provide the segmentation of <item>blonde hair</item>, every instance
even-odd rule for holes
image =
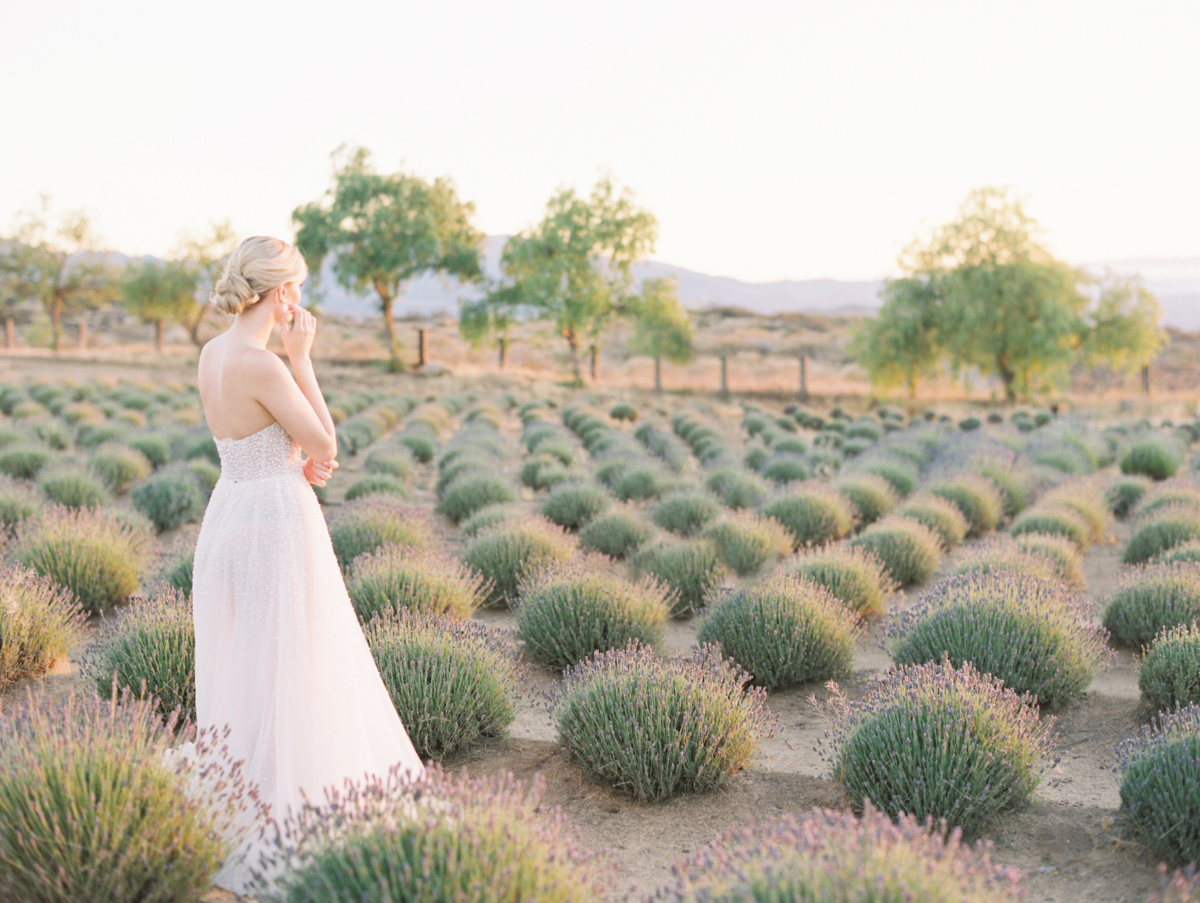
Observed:
[[[264,236],[254,236],[245,239],[230,256],[209,298],[210,303],[224,314],[237,314],[257,303],[263,295],[272,289],[288,282],[301,282],[307,274],[307,267],[302,256],[296,247],[280,239]]]

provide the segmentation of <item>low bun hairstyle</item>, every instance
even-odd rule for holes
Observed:
[[[257,303],[261,297],[272,289],[288,282],[301,282],[307,274],[307,268],[301,254],[295,246],[276,238],[264,236],[254,236],[244,240],[230,256],[209,298],[210,303],[222,313],[236,315]]]

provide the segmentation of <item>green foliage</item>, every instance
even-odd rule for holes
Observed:
[[[220,478],[220,468],[204,458],[196,458],[188,461],[184,466],[197,480],[206,497],[210,496]]]
[[[711,542],[694,540],[680,543],[662,544],[642,549],[629,561],[634,573],[654,578],[672,591],[671,617],[682,618],[703,610],[725,576],[725,569]]]
[[[993,863],[985,846],[973,849],[962,843],[961,832],[933,827],[907,814],[895,820],[867,803],[860,819],[841,811],[815,809],[798,820],[790,815],[743,829],[731,830],[672,866],[673,880],[650,898],[650,903],[732,903],[812,901],[818,903],[917,901],[924,903],[1016,903],[1026,898],[1021,872]]]
[[[715,788],[748,764],[763,739],[773,734],[775,726],[764,706],[765,690],[744,688],[751,677],[721,658],[714,647],[702,647],[689,659],[661,660],[650,648],[634,646],[600,653],[570,669],[551,691],[549,707],[560,741],[592,779],[643,800],[662,800],[683,792],[701,792]]]
[[[882,563],[890,579],[902,588],[928,580],[933,574],[942,556],[942,548],[937,536],[920,522],[902,517],[886,518],[872,525],[865,531],[848,540],[849,546],[862,548],[876,556]]]
[[[826,589],[793,574],[775,576],[762,582],[737,588],[706,615],[698,631],[697,640],[701,645],[713,644],[752,676],[754,683],[773,690],[818,680],[822,681],[847,674],[852,666],[854,641],[857,633],[857,617]]]
[[[883,563],[875,554],[863,548],[842,544],[808,551],[788,564],[788,571],[803,579],[826,589],[849,610],[864,618],[882,615],[886,609],[886,599],[898,588]]]
[[[43,497],[36,489],[27,483],[15,481],[7,477],[0,476],[0,527],[3,531],[10,532],[24,520],[37,512],[42,507]]]
[[[643,501],[657,497],[665,489],[665,479],[661,467],[656,464],[646,463],[644,464],[635,464],[625,468],[615,483],[614,492],[617,498],[623,501]]]
[[[964,474],[935,481],[925,487],[926,491],[953,503],[962,513],[970,526],[969,536],[980,536],[995,529],[999,523],[1003,512],[1003,504],[998,490],[993,481],[985,477]]]
[[[1011,572],[993,571],[950,577],[923,594],[914,607],[905,611],[888,629],[893,659],[899,665],[934,663],[947,659],[957,668],[968,662],[981,672],[1003,680],[1004,686],[1019,694],[1030,694],[1041,707],[1058,707],[1081,698],[1110,653],[1105,643],[1106,633],[1092,625],[1089,608],[1055,580]]]
[[[453,182],[443,177],[430,182],[408,173],[379,174],[373,169],[367,149],[345,148],[335,153],[334,184],[321,200],[296,208],[291,215],[296,228],[295,243],[305,257],[314,285],[319,281],[323,261],[332,254],[334,273],[340,285],[359,293],[373,289],[378,296],[392,362],[400,360],[392,315],[393,300],[402,297],[405,284],[419,274],[431,270],[466,281],[481,279],[481,246],[484,236],[469,223],[475,205],[459,200]]]
[[[112,500],[105,487],[87,472],[77,468],[57,468],[49,471],[44,471],[39,475],[38,484],[41,489],[52,502],[70,508],[92,508],[104,506]]]
[[[1158,634],[1141,662],[1138,672],[1138,685],[1143,699],[1159,712],[1167,712],[1182,706],[1200,703],[1200,626],[1194,621],[1190,624],[1179,624]]]
[[[134,486],[130,493],[130,498],[135,508],[149,519],[160,532],[173,528],[185,523],[197,521],[203,516],[206,505],[205,495],[194,473],[183,467],[159,471]]]
[[[1156,558],[1175,547],[1200,538],[1200,510],[1188,505],[1171,505],[1154,512],[1150,520],[1137,526],[1126,545],[1122,560],[1127,564],[1141,564]]]
[[[161,353],[163,349],[161,324],[167,321],[188,324],[196,314],[197,302],[196,297],[200,276],[198,271],[183,261],[169,261],[159,262],[152,259],[145,259],[139,264],[128,263],[120,282],[120,290],[123,306],[144,322],[159,324],[156,334],[156,349]]]
[[[346,503],[329,516],[330,538],[338,561],[344,573],[358,556],[385,546],[398,545],[426,548],[437,532],[426,509],[407,505],[392,496],[373,496]]]
[[[888,388],[904,384],[910,397],[915,397],[919,378],[935,374],[942,346],[938,334],[938,300],[935,287],[929,279],[906,278],[888,281],[884,289],[884,302],[875,319],[865,319],[851,335],[850,353],[867,372],[873,385]]]
[[[762,459],[757,468],[763,477],[777,484],[783,484],[795,481],[807,480],[811,475],[810,470],[804,458],[797,454],[778,454]]]
[[[528,517],[504,522],[475,536],[467,545],[462,556],[463,560],[490,582],[491,589],[483,603],[489,607],[499,607],[512,604],[519,598],[519,590],[522,580],[536,570],[553,562],[561,562],[571,557],[575,550],[570,538],[559,528],[542,519]]]
[[[807,546],[820,545],[840,539],[847,535],[854,526],[854,511],[848,499],[833,487],[812,480],[791,487],[763,506],[761,513],[782,523],[793,535],[793,547],[797,549]]]
[[[0,568],[0,692],[19,680],[41,675],[66,656],[83,638],[84,628],[82,611],[71,595],[48,579],[18,565]]]
[[[856,473],[841,475],[833,484],[848,499],[858,512],[860,524],[871,524],[894,508],[898,501],[897,495],[888,481],[880,476],[867,473]]]
[[[150,463],[156,468],[166,466],[172,459],[170,444],[164,436],[155,434],[144,434],[130,437],[126,441],[128,445],[143,454]]]
[[[1150,563],[1159,564],[1175,561],[1200,562],[1200,540],[1192,540],[1170,548],[1152,558]]]
[[[652,580],[632,582],[607,570],[598,562],[577,558],[538,570],[525,581],[520,591],[521,602],[516,612],[517,634],[528,654],[547,667],[562,669],[579,663],[595,652],[625,647],[634,641],[656,649],[661,645],[671,605],[667,590]]]
[[[619,560],[627,557],[652,539],[656,532],[654,527],[643,520],[632,510],[618,510],[596,517],[580,530],[578,536],[581,547]]]
[[[945,819],[948,824],[971,831],[1001,811],[1026,805],[1039,781],[1039,760],[1050,752],[1049,726],[1040,722],[1036,709],[997,680],[966,665],[960,669],[941,663],[897,667],[880,675],[861,701],[850,703],[835,719],[830,763],[833,778],[858,808],[868,799],[892,817],[906,812],[917,819]]]
[[[368,496],[384,494],[407,498],[408,490],[405,484],[401,479],[385,474],[371,474],[355,480],[347,489],[344,498],[347,502]]]
[[[1089,528],[1076,511],[1061,505],[1041,504],[1020,514],[1009,528],[1009,534],[1015,537],[1030,533],[1062,536],[1069,540],[1081,551],[1087,548],[1090,542]]]
[[[773,519],[748,512],[739,512],[718,519],[708,525],[703,532],[703,538],[712,543],[721,561],[738,576],[746,576],[757,571],[774,558],[789,554],[792,550],[792,535],[783,525]]]
[[[951,549],[964,539],[970,528],[966,518],[955,504],[944,498],[928,493],[922,493],[905,502],[895,511],[898,515],[921,523],[938,535],[944,548]]]
[[[1168,480],[1150,486],[1139,498],[1132,508],[1132,514],[1137,521],[1144,522],[1150,519],[1160,510],[1175,507],[1185,507],[1200,511],[1200,486],[1190,480]],[[1149,480],[1145,476],[1138,479]]]
[[[768,484],[755,474],[737,467],[725,467],[712,471],[706,480],[706,488],[722,499],[725,506],[735,510],[756,507],[768,494]]]
[[[1141,732],[1123,743],[1118,749],[1121,773],[1120,795],[1123,809],[1155,856],[1173,863],[1200,861],[1200,707],[1193,704],[1171,713],[1162,714],[1158,721],[1142,728]]]
[[[492,526],[503,522],[516,516],[520,509],[515,503],[496,503],[479,509],[458,524],[459,529],[464,537],[472,537]]]
[[[156,568],[156,574],[150,585],[164,585],[176,590],[185,597],[190,597],[192,592],[195,549],[195,543],[180,543],[169,549],[162,555]]]
[[[100,697],[110,695],[114,687],[137,698],[152,698],[161,717],[165,719],[177,711],[179,720],[194,723],[196,717],[195,643],[192,608],[189,598],[176,590],[166,589],[160,593],[130,606],[117,618],[107,622],[98,642],[89,649],[81,670],[85,679],[92,683]]]
[[[74,510],[54,506],[37,518],[24,521],[19,528],[11,554],[17,562],[47,577],[70,592],[88,613],[104,612],[127,600],[139,587],[148,556],[149,536],[103,509]]]
[[[351,601],[360,621],[366,625],[374,616],[396,609],[404,609],[430,614],[448,614],[467,619],[482,603],[490,589],[483,578],[458,560],[438,550],[408,546],[385,546],[354,559],[346,585]]]
[[[367,641],[393,703],[421,759],[443,759],[474,747],[487,737],[504,737],[516,716],[516,706],[524,679],[524,670],[495,629],[469,619],[393,608],[375,619],[366,628]]]
[[[465,475],[446,486],[441,496],[437,509],[456,522],[463,520],[481,508],[491,504],[516,501],[517,495],[507,480],[494,473],[479,473],[474,475]]]
[[[611,496],[601,488],[585,484],[567,484],[556,487],[547,497],[542,504],[542,514],[550,521],[567,529],[578,529],[606,510],[612,502]]]
[[[1132,443],[1120,457],[1120,469],[1123,474],[1140,474],[1155,480],[1163,480],[1175,475],[1183,461],[1183,450],[1176,438],[1166,435],[1149,435]]]
[[[1013,538],[1017,547],[1047,561],[1057,579],[1068,585],[1077,589],[1083,589],[1086,585],[1082,556],[1078,546],[1065,536],[1030,532]]]
[[[717,499],[703,490],[693,489],[682,489],[663,497],[654,508],[652,512],[652,519],[660,527],[668,531],[684,537],[692,536],[697,533],[721,513],[721,505]]]
[[[390,476],[406,483],[412,478],[414,467],[414,458],[410,450],[405,447],[380,447],[371,449],[364,461],[364,469],[367,473]]]
[[[694,353],[694,333],[688,312],[678,300],[675,277],[663,278],[659,277],[643,280],[641,293],[631,305],[634,319],[630,348],[656,359],[655,378],[655,390],[661,390],[661,375],[656,362],[664,357],[673,362],[681,364],[691,361]]]
[[[12,444],[0,450],[0,473],[15,479],[23,479],[30,480],[36,478],[40,471],[49,464],[53,457],[52,452],[44,447],[24,444]]]
[[[436,765],[413,783],[372,781],[336,795],[325,805],[304,808],[292,824],[279,853],[284,866],[278,886],[261,898],[267,903],[393,903],[397,901],[451,901],[458,903],[493,903],[497,901],[537,901],[541,903],[573,903],[600,899],[607,871],[581,844],[560,813],[539,805],[540,789],[529,792],[509,774],[484,778],[470,778],[465,771],[448,778]]]
[[[1117,640],[1135,647],[1149,645],[1162,631],[1200,620],[1200,564],[1189,562],[1171,562],[1139,568],[1124,576],[1118,589],[1106,603],[1102,624]]]

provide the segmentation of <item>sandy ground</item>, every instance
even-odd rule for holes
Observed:
[[[666,880],[672,860],[711,840],[719,832],[775,815],[844,804],[813,748],[828,724],[818,704],[828,692],[817,684],[771,694],[767,704],[780,718],[780,729],[748,768],[712,794],[681,796],[662,803],[642,804],[589,783],[556,742],[543,697],[558,675],[535,666],[509,739],[494,741],[445,765],[478,774],[510,771],[526,781],[539,775],[546,783],[545,805],[561,806],[588,846],[610,850],[616,862],[611,900],[636,900]],[[1026,810],[998,816],[979,836],[995,844],[995,858],[1027,872],[1030,901],[1143,901],[1160,883],[1154,858],[1127,829],[1120,816],[1115,748],[1152,714],[1139,700],[1134,653],[1124,648],[1079,703],[1056,712],[1057,762],[1048,760],[1034,803]],[[166,380],[184,377],[193,364],[185,360],[109,362],[102,366],[82,361],[18,361],[0,358],[0,379],[26,374],[85,380],[102,371],[106,378]],[[1115,584],[1127,528],[1120,523],[1086,555],[1087,598],[1092,602],[1097,619]],[[883,625],[877,620],[858,642],[853,673],[841,686],[851,699],[861,693],[874,672],[891,664],[879,645]],[[48,676],[10,689],[1,702],[10,706],[39,684],[52,697],[82,686],[70,660]],[[685,655],[695,644],[694,623],[673,622],[667,640],[669,651]],[[451,384],[411,377],[387,379],[402,392],[446,391]],[[502,630],[511,631],[514,621],[510,612],[486,611],[477,617]],[[432,501],[432,464],[418,479],[415,501]],[[335,500],[351,481],[362,462],[349,459],[339,475]],[[889,610],[897,612],[913,602],[920,589],[891,597]],[[346,386],[374,380],[351,370],[331,374]],[[521,392],[562,393],[550,382],[529,382]],[[235,898],[216,890],[204,898],[213,903]],[[487,394],[489,381],[473,381],[474,390]],[[646,407],[680,403],[645,399]],[[515,420],[504,428],[511,437],[518,433]],[[599,403],[611,397],[601,390],[592,395]],[[509,469],[515,473],[521,461],[514,453]]]

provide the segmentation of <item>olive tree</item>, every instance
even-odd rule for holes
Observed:
[[[665,357],[675,363],[686,363],[692,359],[694,352],[692,323],[687,311],[678,300],[675,279],[654,278],[643,281],[641,294],[633,310],[633,336],[630,344],[632,349],[653,357],[654,369],[655,391],[661,391],[661,359]]]
[[[185,323],[189,322],[198,306],[196,296],[199,274],[183,262],[146,260],[138,264],[129,264],[120,283],[121,298],[124,306],[146,323],[154,323],[155,329],[156,351],[163,353],[165,325],[168,321]]]

